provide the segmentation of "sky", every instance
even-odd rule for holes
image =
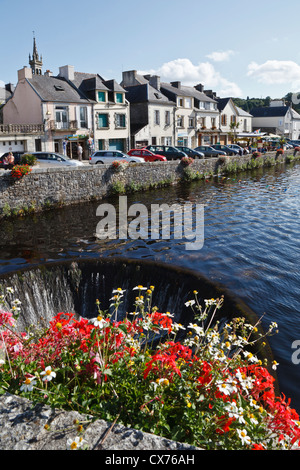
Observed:
[[[47,2],[40,0],[0,0],[1,34],[0,61],[0,87],[7,83],[17,84],[17,70],[29,65],[29,55],[33,52],[33,36],[43,60],[43,72],[50,69],[56,76],[61,65],[73,65],[77,72],[99,73],[104,79],[114,79],[121,83],[123,71],[134,70],[144,74],[149,73],[159,75],[163,82],[180,81],[185,85],[203,84],[205,89],[211,89],[221,97],[259,98],[269,96],[273,99],[281,98],[289,92],[300,93],[300,49],[299,44],[300,0],[253,0],[249,1],[237,0],[126,0],[52,0]]]

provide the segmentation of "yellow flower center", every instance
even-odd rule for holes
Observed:
[[[70,446],[72,450],[76,449],[77,447],[77,443],[76,442],[72,442],[71,446]]]
[[[25,383],[27,385],[29,385],[31,382],[32,381],[28,378],[26,378]]]
[[[47,375],[51,375],[51,369],[48,369],[46,372]]]

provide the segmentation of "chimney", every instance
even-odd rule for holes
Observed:
[[[194,87],[197,91],[202,92],[203,92],[204,88],[205,87],[201,84],[199,84]]]
[[[158,90],[159,92],[160,90],[160,77],[156,75],[152,75],[154,76],[150,76],[149,82],[151,86]]]
[[[136,80],[137,71],[135,70],[130,70],[132,71],[128,71],[122,72],[122,79],[121,86],[132,86],[137,84],[138,83]]]
[[[44,75],[49,77],[53,76],[53,72],[49,71],[51,70],[46,70],[46,73],[45,71]]]
[[[14,85],[11,83],[7,83],[9,84],[5,84],[5,88],[7,92],[8,90],[8,92],[13,93],[15,89]]]
[[[73,81],[74,79],[74,66],[68,65],[64,65],[66,66],[59,67],[59,76],[64,78],[67,80]]]
[[[23,69],[18,70],[18,81],[20,81],[26,79],[31,79],[33,75],[32,73],[32,69],[28,67],[24,66]]]
[[[173,81],[175,82],[171,82],[171,84],[172,86],[177,88],[180,89],[181,87],[181,82],[179,81]]]

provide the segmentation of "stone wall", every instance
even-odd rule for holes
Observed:
[[[184,172],[184,166],[178,161],[147,163],[132,163],[120,172],[113,170],[110,164],[98,165],[86,165],[82,167],[73,167],[41,169],[33,167],[32,172],[19,180],[13,180],[9,171],[0,170],[0,215],[5,208],[16,209],[31,207],[35,209],[60,205],[69,205],[94,200],[99,200],[109,195],[117,184],[122,187],[126,186],[135,190],[140,190],[167,184],[175,184],[182,179]],[[194,160],[190,168],[193,173],[197,172],[202,175],[210,175],[222,172],[224,161],[218,158]],[[251,160],[251,155],[244,156],[226,157],[227,162],[234,163],[241,165]],[[262,159],[275,156],[274,152],[266,155]]]

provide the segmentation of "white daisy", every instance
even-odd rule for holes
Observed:
[[[56,377],[56,374],[53,370],[52,372],[51,366],[47,366],[44,371],[39,374],[45,377],[42,380],[47,382],[52,380],[52,379]]]

